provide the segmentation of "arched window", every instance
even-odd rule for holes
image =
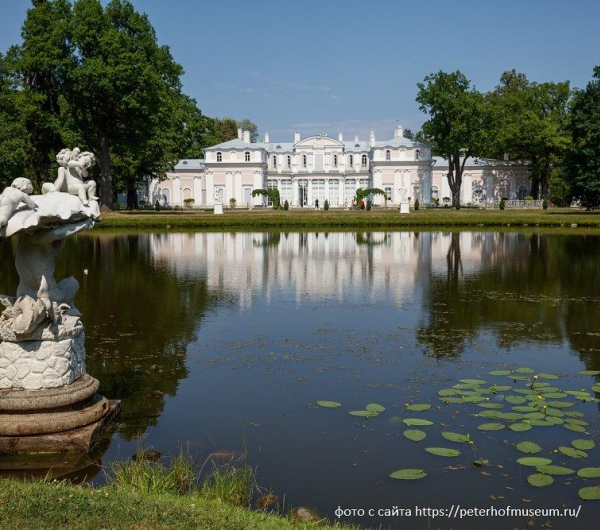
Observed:
[[[222,154],[221,152],[217,152],[216,158],[217,156],[217,162],[222,162]]]
[[[303,167],[307,168],[307,155],[302,155],[302,159]]]
[[[272,159],[272,163],[273,167],[276,167],[277,165],[277,156],[275,155],[273,155]]]
[[[291,166],[292,159],[290,155],[288,155],[287,158],[287,167],[290,168]]]
[[[351,168],[353,165],[353,155],[350,155],[349,158],[349,164]]]
[[[420,160],[420,150],[416,149],[418,150],[415,150],[415,160]]]
[[[528,194],[528,188],[525,186],[523,185],[519,187],[518,192],[518,200],[525,200],[525,198]]]
[[[361,163],[362,167],[367,167],[367,155],[362,155],[362,159]]]
[[[391,152],[390,150],[386,150],[386,161],[390,161],[391,159]]]
[[[338,158],[337,154],[334,154],[333,157],[333,166],[336,167],[337,167],[338,163]]]
[[[246,151],[245,154],[245,161],[248,162],[250,161],[250,152]]]

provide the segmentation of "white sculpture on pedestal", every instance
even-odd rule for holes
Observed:
[[[213,199],[214,205],[213,210],[214,214],[223,214],[223,208],[222,199],[221,188],[217,187],[214,188]]]
[[[400,189],[399,187],[400,195],[400,203],[399,212],[402,213],[410,213],[409,205],[407,195],[407,191],[406,187],[401,187]]]

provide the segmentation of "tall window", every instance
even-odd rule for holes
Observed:
[[[418,150],[415,150],[415,160],[420,160],[420,150],[416,149]]]
[[[386,200],[391,201],[392,195],[392,188],[390,187],[385,187],[384,191],[385,191]]]
[[[525,198],[528,194],[528,189],[527,187],[523,185],[524,186],[520,186],[518,192],[518,199],[521,200],[525,200]]]
[[[390,161],[391,159],[391,152],[390,150],[386,150],[386,161]]]
[[[277,165],[277,157],[275,154],[272,158],[272,163],[273,167],[276,167]]]
[[[217,156],[217,162],[222,162],[222,154],[221,152],[217,152],[216,158]]]
[[[362,155],[362,159],[361,164],[363,168],[366,167],[367,167],[367,155]]]
[[[245,154],[245,161],[248,162],[250,161],[250,152],[246,151]]]
[[[290,155],[288,155],[287,158],[287,167],[289,168],[291,167],[291,163],[292,159]]]
[[[302,155],[302,159],[303,167],[307,168],[307,155]]]
[[[268,180],[267,183],[267,189],[271,190],[273,189],[277,189],[277,180]],[[267,206],[273,206],[273,204],[271,199],[268,195],[267,197]]]
[[[350,167],[353,167],[353,155],[350,155],[349,158],[349,163]]]
[[[333,166],[336,167],[337,167],[338,163],[338,158],[337,154],[334,154],[333,157]]]

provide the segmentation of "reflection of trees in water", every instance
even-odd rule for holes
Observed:
[[[596,236],[485,233],[473,234],[470,250],[477,249],[482,264],[472,273],[466,274],[462,272],[461,246],[464,242],[462,233],[453,233],[450,237],[444,274],[432,272],[431,282],[423,297],[424,309],[424,320],[417,332],[418,341],[437,356],[458,355],[464,351],[465,345],[483,329],[492,331],[499,347],[506,348],[511,347],[526,339],[558,344],[565,339],[577,350],[589,369],[600,369],[600,336],[596,335],[600,318],[600,238]]]
[[[196,339],[196,330],[207,307],[215,301],[209,296],[204,278],[180,278],[172,271],[153,262],[150,244],[151,235],[110,235],[96,233],[79,238],[68,246],[58,264],[60,269],[58,277],[67,273],[75,275],[82,284],[76,300],[81,311],[86,332],[87,361],[88,371],[102,382],[102,393],[109,397],[123,400],[119,431],[127,440],[155,424],[164,407],[164,395],[175,396],[180,379],[187,377],[188,373],[185,363],[187,345]],[[89,269],[89,276],[82,273],[83,269]]]

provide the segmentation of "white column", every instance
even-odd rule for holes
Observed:
[[[292,205],[294,206],[298,206],[299,204],[299,183],[297,178],[292,180]]]
[[[263,177],[261,172],[257,171],[254,174],[254,185],[253,189],[261,189],[265,188],[265,186],[263,182]],[[253,202],[254,206],[258,206],[262,204],[262,197],[257,195],[257,196],[253,197]]]
[[[229,204],[229,200],[230,198],[235,196],[234,193],[233,180],[233,176],[231,172],[227,172],[226,174],[225,189],[225,195],[222,199],[224,204]]]
[[[330,199],[330,195],[329,188],[330,184],[329,184],[331,179],[327,178],[325,181],[324,200],[326,200],[331,203]]]
[[[376,188],[382,188],[382,175],[380,170],[374,172],[373,177],[373,187]],[[384,200],[384,197],[380,195],[375,195],[373,198],[373,202],[378,205],[382,204]]]
[[[312,180],[310,179],[308,180],[307,197],[307,206],[314,206],[314,203],[312,195]]]
[[[233,198],[234,196],[236,200],[238,205],[241,205],[243,201],[242,188],[242,176],[241,172],[236,172],[235,177],[235,184]]]
[[[338,205],[343,207],[344,203],[345,191],[345,182],[344,178],[339,180],[338,195]]]
[[[198,176],[194,178],[193,193],[193,197],[195,202],[195,206],[199,206],[202,204],[201,187],[201,177]]]
[[[172,179],[172,190],[173,194],[172,199],[172,205],[180,205],[182,204],[181,197],[181,190],[180,177],[176,176]]]
[[[205,180],[206,187],[206,205],[213,205],[214,201],[214,176],[212,172],[206,172],[206,182]]]

